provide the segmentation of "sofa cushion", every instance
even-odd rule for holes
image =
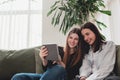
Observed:
[[[35,67],[36,69],[35,60],[35,56],[34,52],[35,54],[35,49],[33,48],[28,48],[30,49],[15,50],[8,50],[10,51],[4,50],[0,50],[0,80],[10,80],[10,79],[15,73],[26,72],[36,72]]]
[[[120,76],[120,45],[117,45],[116,48],[116,60],[115,69],[114,69],[117,75]]]

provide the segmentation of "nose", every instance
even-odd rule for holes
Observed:
[[[75,40],[73,39],[71,40],[72,44]]]

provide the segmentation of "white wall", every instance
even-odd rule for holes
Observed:
[[[48,16],[47,18],[47,14],[50,9],[51,5],[55,3],[53,2],[56,0],[43,0],[43,24],[42,31],[43,29],[42,34],[42,44],[49,43],[55,43],[62,46],[63,45],[65,44],[65,36],[61,33],[63,32],[59,32],[59,30],[56,26],[56,28],[52,26],[54,25],[51,25],[51,16]]]
[[[120,45],[120,34],[119,36],[120,32],[120,0],[114,0],[110,2],[108,6],[109,6],[109,7],[112,12],[112,16],[108,19],[110,19],[110,26],[111,38],[115,43]]]

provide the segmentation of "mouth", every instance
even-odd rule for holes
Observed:
[[[88,44],[91,44],[91,41],[87,41]]]
[[[90,41],[85,41],[88,43],[90,43]]]
[[[73,44],[69,45],[72,47],[75,45]]]

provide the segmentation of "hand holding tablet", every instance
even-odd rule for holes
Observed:
[[[45,46],[47,48],[48,52],[48,56],[45,58],[48,60],[56,61],[61,59],[60,58],[58,47],[57,44],[44,44],[46,45],[42,45]]]

